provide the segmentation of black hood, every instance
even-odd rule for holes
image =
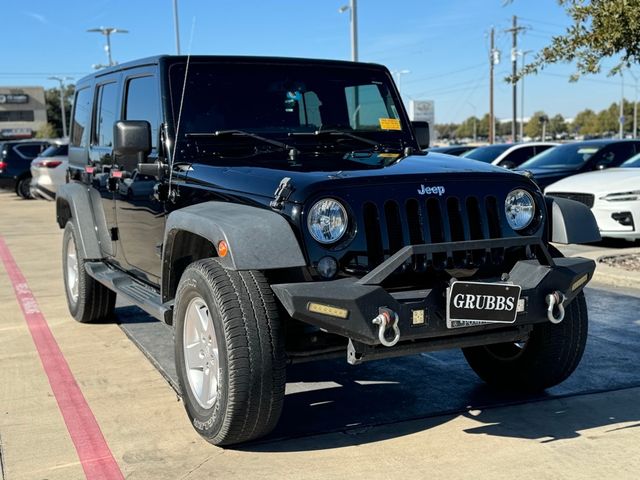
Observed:
[[[503,168],[472,160],[433,153],[425,155],[408,156],[386,167],[328,171],[304,171],[295,167],[284,169],[265,168],[254,166],[213,166],[197,163],[192,165],[193,169],[188,175],[190,181],[206,184],[211,187],[224,186],[224,190],[240,193],[246,192],[255,195],[271,198],[283,178],[290,177],[293,188],[289,201],[301,203],[318,191],[329,191],[336,188],[343,188],[352,186],[361,188],[408,183],[413,183],[416,189],[430,185],[435,179],[442,180],[449,178],[454,181],[462,175],[477,178],[488,176],[493,179],[503,177],[506,182],[510,179],[522,181],[523,176]]]

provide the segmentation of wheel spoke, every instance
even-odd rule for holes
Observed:
[[[200,342],[185,345],[185,356],[187,361],[187,365],[188,369],[202,369],[204,365],[204,360],[201,354],[201,346]]]
[[[206,336],[208,336],[210,332],[210,326],[211,320],[209,315],[208,306],[204,305],[198,308],[197,307],[197,312],[202,329],[202,333]]]
[[[209,367],[209,368],[204,370],[203,374],[202,393],[201,400],[206,403],[210,402],[211,396],[212,378],[216,374],[213,369]]]

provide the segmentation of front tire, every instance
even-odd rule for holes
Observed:
[[[522,344],[508,343],[466,348],[462,350],[470,367],[486,382],[500,388],[534,392],[543,390],[559,384],[570,376],[578,365],[585,349],[588,330],[588,315],[584,293],[580,292],[576,298],[565,308],[565,318],[559,325],[548,322],[535,324],[528,340]]]
[[[85,260],[77,246],[77,236],[76,228],[72,221],[68,221],[64,229],[62,254],[63,258],[63,273],[66,295],[69,311],[78,322],[87,323],[102,321],[111,317],[115,308],[116,294],[87,274],[84,266]]]
[[[266,435],[275,427],[282,409],[285,385],[285,361],[284,338],[275,298],[264,276],[258,271],[233,271],[225,269],[216,259],[206,259],[191,263],[183,273],[177,290],[174,312],[176,366],[185,409],[195,429],[207,440],[216,445],[230,445],[248,441]]]

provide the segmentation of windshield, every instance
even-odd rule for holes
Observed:
[[[619,168],[640,168],[640,154],[636,154],[636,155],[627,160],[619,166],[621,167]]]
[[[42,157],[65,156],[69,155],[68,154],[68,145],[51,145],[42,152],[39,156]]]
[[[578,169],[584,165],[603,145],[567,144],[551,148],[537,155],[520,165],[519,169],[537,168],[544,169]]]
[[[462,154],[461,157],[469,158],[483,162],[490,163],[497,158],[500,154],[504,152],[508,149],[514,145],[505,144],[507,145],[499,144],[501,145],[494,145],[479,147],[468,151]]]
[[[314,132],[325,130],[349,132],[373,140],[372,144],[411,142],[411,136],[400,114],[388,76],[381,70],[329,65],[312,65],[243,63],[203,63],[193,62],[189,64],[180,123],[178,141],[186,141],[188,134],[235,130],[257,134],[274,139],[278,138],[303,150],[305,145],[311,143],[336,144],[342,142],[348,150],[364,149],[368,145],[343,135],[309,135]],[[185,64],[174,64],[169,69],[173,120],[177,122],[185,76]],[[207,139],[222,149],[225,144],[222,137]],[[243,138],[236,136],[233,141],[253,142],[246,134]]]

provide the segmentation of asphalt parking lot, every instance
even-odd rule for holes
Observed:
[[[351,366],[340,360],[295,366],[289,370],[285,414],[272,436],[239,449],[222,450],[206,443],[192,430],[175,390],[170,330],[135,308],[120,303],[114,322],[95,325],[76,324],[67,312],[61,277],[60,256],[61,231],[57,229],[53,202],[23,201],[4,191],[0,195],[0,393],[0,478],[17,479],[94,478],[345,478],[469,478],[636,478],[640,463],[640,369],[640,293],[594,284],[587,290],[592,328],[582,365],[568,381],[540,396],[515,395],[490,389],[475,377],[457,350]],[[595,246],[567,248],[566,253],[608,248],[613,246],[605,243]],[[95,435],[86,439],[78,425],[89,425]]]

